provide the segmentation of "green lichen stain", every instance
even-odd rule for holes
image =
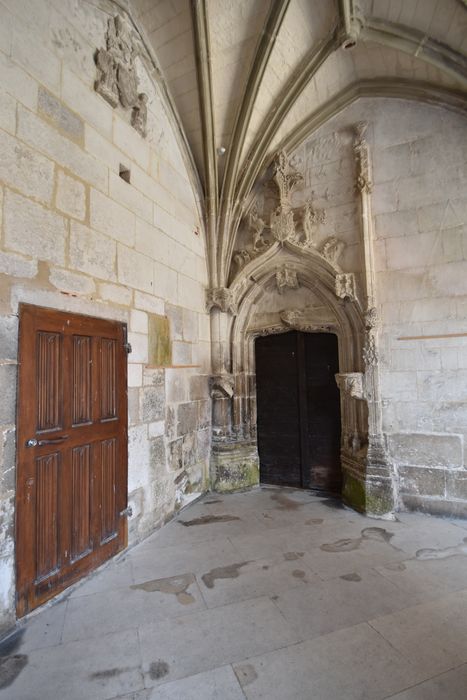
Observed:
[[[391,512],[394,507],[392,495],[386,486],[382,485],[368,484],[355,478],[346,473],[342,495],[345,503],[359,512],[375,515],[382,515]]]
[[[259,483],[259,469],[256,460],[248,460],[232,465],[218,465],[212,486],[213,490],[220,493],[225,493],[240,490],[254,486]]]
[[[170,323],[167,317],[154,314],[149,314],[149,325],[148,329],[149,339],[149,364],[163,367],[172,365],[172,352],[170,336]]]
[[[360,512],[366,512],[366,495],[364,483],[346,473],[344,480],[344,484],[342,493],[342,497],[345,504]]]

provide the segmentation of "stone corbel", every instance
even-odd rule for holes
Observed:
[[[365,19],[357,0],[341,0],[342,26],[341,35],[341,47],[347,50],[353,48],[357,43],[365,24]]]
[[[346,373],[336,374],[335,378],[337,385],[341,392],[350,397],[361,400],[365,400],[366,398],[364,388],[364,377],[363,373],[354,372],[356,373]]]
[[[231,289],[225,288],[213,288],[206,291],[206,309],[209,313],[214,307],[219,309],[225,313],[230,313],[235,316],[237,312],[237,306],[234,299],[234,296]]]
[[[230,374],[223,374],[210,377],[210,391],[212,399],[217,399],[232,398],[234,394],[234,377]]]

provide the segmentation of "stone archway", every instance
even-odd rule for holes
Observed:
[[[338,262],[346,243],[332,236],[317,246],[314,236],[321,214],[308,203],[298,209],[292,197],[293,189],[303,178],[289,163],[285,153],[279,153],[274,162],[272,181],[278,193],[278,207],[273,204],[266,213],[267,225],[253,204],[248,219],[253,245],[234,253],[232,280],[229,287],[209,290],[208,301],[214,334],[213,351],[216,373],[212,378],[213,418],[213,438],[211,468],[211,482],[214,489],[224,491],[255,485],[259,481],[258,458],[256,439],[256,411],[254,341],[257,336],[292,330],[332,332],[338,336],[340,373],[335,377],[341,392],[342,433],[341,438],[341,456],[344,500],[359,510],[379,514],[390,512],[394,506],[392,473],[387,459],[381,422],[378,347],[378,319],[375,307],[375,281],[371,208],[371,169],[369,148],[364,138],[365,125],[359,123],[354,129],[353,149],[355,156],[357,201],[361,224],[360,250],[363,267],[355,272],[344,272]]]

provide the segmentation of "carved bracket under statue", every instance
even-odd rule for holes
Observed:
[[[364,375],[361,373],[343,373],[334,375],[338,387],[342,393],[356,399],[365,400],[364,384],[363,379]]]
[[[95,83],[95,90],[114,108],[120,104],[124,109],[131,109],[131,124],[142,136],[146,137],[147,109],[147,94],[138,92],[138,83],[135,66],[135,61],[138,51],[132,27],[120,14],[108,20],[108,26],[106,34],[106,48],[97,50],[95,58],[98,73]]]
[[[230,313],[235,316],[237,312],[237,307],[234,298],[233,292],[227,288],[214,288],[206,290],[206,309],[209,313],[213,308],[217,308],[226,313]]]
[[[234,392],[234,377],[229,374],[223,374],[210,377],[210,392],[213,399],[233,398]]]

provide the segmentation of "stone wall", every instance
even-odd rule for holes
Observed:
[[[130,543],[136,542],[169,517],[173,511],[206,487],[210,438],[210,407],[207,377],[210,367],[209,319],[205,312],[204,291],[207,279],[202,223],[199,213],[197,186],[152,64],[136,32],[133,37],[137,47],[136,69],[139,89],[148,95],[147,135],[145,139],[131,126],[131,110],[112,106],[94,91],[96,50],[105,46],[108,19],[122,12],[113,2],[79,0],[6,0],[0,4],[0,338],[1,425],[0,494],[0,629],[14,620],[14,560],[15,434],[18,304],[24,302],[127,322],[132,349],[128,364],[129,406],[129,501],[134,513],[129,521]],[[154,367],[153,334],[162,327],[168,328],[166,368]],[[130,183],[120,177],[121,170],[130,171]]]
[[[291,156],[301,171],[306,173],[301,199],[308,197],[326,211],[326,221],[319,228],[320,241],[334,234],[347,243],[340,263],[344,271],[361,271],[363,260],[354,185],[355,168],[351,147],[351,126],[362,120],[368,121],[367,138],[371,148],[373,164],[372,206],[375,241],[377,298],[381,320],[380,357],[383,432],[394,475],[398,506],[440,514],[467,515],[467,465],[464,445],[466,436],[467,340],[467,122],[464,116],[436,107],[399,100],[364,100],[355,103],[317,132]]]

